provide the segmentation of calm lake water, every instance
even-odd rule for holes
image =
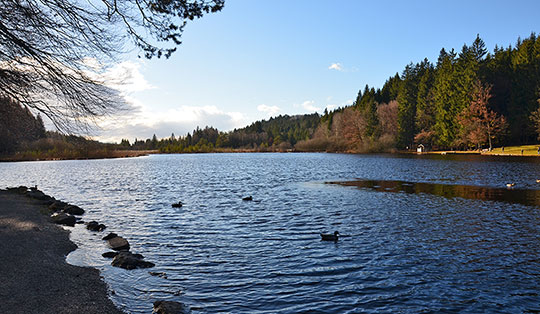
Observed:
[[[70,263],[98,267],[113,292],[112,300],[128,313],[149,313],[155,299],[176,300],[190,305],[194,313],[428,313],[450,312],[471,313],[516,313],[540,311],[540,185],[540,159],[504,158],[472,156],[358,155],[326,154],[197,154],[193,155],[155,155],[140,158],[103,160],[0,163],[0,187],[35,184],[46,193],[86,208],[85,221],[96,220],[109,226],[104,233],[91,233],[79,225],[72,229],[72,240],[81,247],[67,257]],[[155,268],[129,271],[112,267],[101,254],[108,250],[101,238],[108,232],[116,232],[129,240],[133,250],[156,264]],[[331,232],[335,230],[344,235],[337,243],[320,241],[319,232]],[[167,278],[150,276],[149,271],[166,272]],[[172,209],[171,204],[179,200],[186,205]],[[517,183],[512,191],[505,188],[509,182]],[[241,201],[247,195],[253,195],[253,202]]]

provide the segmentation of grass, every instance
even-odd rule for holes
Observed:
[[[481,154],[490,155],[500,155],[519,156],[523,155],[524,156],[540,156],[540,154],[538,154],[538,149],[540,145],[524,145],[520,146],[514,146],[504,147],[504,152],[501,147],[495,148],[490,152],[484,152]],[[523,154],[522,152],[523,149]]]

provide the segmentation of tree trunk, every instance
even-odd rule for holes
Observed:
[[[492,143],[490,133],[490,131],[488,131],[488,137],[489,147],[489,151],[493,150],[492,149]]]

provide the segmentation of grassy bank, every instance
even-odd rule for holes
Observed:
[[[520,146],[511,146],[499,147],[495,148],[491,151],[484,150],[480,151],[476,150],[470,151],[448,151],[450,150],[442,151],[432,151],[426,153],[430,154],[440,154],[444,155],[449,154],[475,154],[482,155],[505,156],[536,156],[540,157],[540,155],[538,152],[540,145],[524,145]]]

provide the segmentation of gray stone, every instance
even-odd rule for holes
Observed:
[[[52,219],[54,223],[64,225],[70,226],[74,226],[76,222],[76,218],[73,216],[66,213],[53,213],[51,216]]]
[[[107,228],[106,227],[104,224],[101,224],[95,221],[92,221],[87,224],[86,228],[91,231],[102,231]]]
[[[130,246],[127,240],[121,237],[114,237],[114,238],[107,240],[109,247],[114,250],[118,251],[125,250],[129,250]]]
[[[70,204],[67,203],[62,201],[55,200],[52,204],[49,205],[49,210],[54,211],[54,212],[59,211],[63,209]]]
[[[191,313],[191,311],[190,307],[183,303],[172,301],[165,301],[161,300],[159,301],[155,301],[153,304],[153,313],[162,314],[186,314]]]
[[[163,278],[166,279],[167,279],[167,276],[165,272],[149,272],[150,275]]]
[[[117,254],[114,258],[111,264],[113,266],[123,268],[129,270],[139,268],[150,268],[156,266],[153,263],[145,261],[136,254],[132,254],[131,252],[127,251],[122,251]]]
[[[39,200],[46,201],[51,199],[51,197],[45,194],[41,191],[37,190],[31,190],[25,193],[29,197]]]
[[[68,205],[63,208],[63,211],[72,215],[82,215],[86,212],[83,209],[75,205]]]
[[[106,236],[103,237],[102,240],[109,240],[113,238],[118,237],[119,236],[115,233],[111,233],[113,232],[110,233]]]
[[[103,257],[108,258],[112,258],[117,257],[115,256],[119,254],[118,252],[114,252],[110,251],[112,252],[106,252],[102,254]]]

